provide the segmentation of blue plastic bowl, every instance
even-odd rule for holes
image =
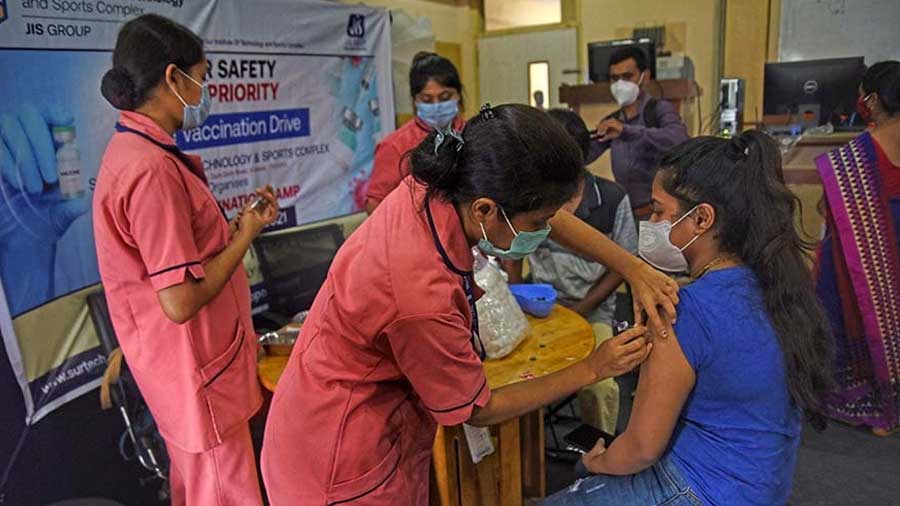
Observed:
[[[536,317],[541,318],[547,317],[550,314],[558,296],[557,292],[550,284],[512,284],[509,287],[521,308],[526,312]]]

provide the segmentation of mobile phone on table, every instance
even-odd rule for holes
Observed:
[[[564,436],[563,439],[571,449],[583,454],[588,452],[594,448],[598,440],[603,439],[606,446],[608,447],[616,437],[588,424],[583,424],[578,427]]]

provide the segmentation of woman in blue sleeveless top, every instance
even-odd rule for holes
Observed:
[[[644,259],[658,268],[674,272],[690,272],[695,281],[682,291],[674,337],[654,340],[653,352],[641,371],[633,412],[626,431],[607,448],[601,442],[582,460],[592,475],[542,502],[544,506],[585,505],[680,505],[765,506],[784,505],[789,500],[803,414],[821,426],[824,422],[820,400],[830,384],[831,340],[823,310],[817,302],[806,256],[811,247],[800,238],[793,222],[798,200],[784,185],[779,150],[772,140],[759,132],[747,132],[733,139],[696,138],[674,149],[664,158],[653,185],[653,218],[641,226],[639,250]]]

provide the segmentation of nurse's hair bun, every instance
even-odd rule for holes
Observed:
[[[167,69],[172,65],[187,72],[196,65],[207,62],[203,47],[203,41],[195,34],[187,28],[170,19],[154,14],[144,14],[125,23],[119,31],[112,59],[112,68],[103,77],[101,84],[101,92],[108,102],[119,110],[134,110],[143,106],[151,97],[159,85],[164,82]]]
[[[451,130],[438,130],[433,133],[422,143],[423,149],[408,153],[412,164],[417,167],[414,177],[435,191],[446,193],[458,185],[460,173],[458,161],[465,145],[465,141],[462,133]]]
[[[124,68],[114,67],[103,76],[101,84],[101,92],[105,99],[114,107],[119,110],[134,110],[138,105],[139,98],[137,95],[135,84],[128,72]]]

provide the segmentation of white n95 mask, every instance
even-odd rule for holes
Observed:
[[[640,94],[640,86],[643,81],[643,74],[637,84],[629,80],[622,79],[611,84],[611,93],[620,107],[625,107],[636,102]]]
[[[688,271],[688,263],[683,252],[701,236],[695,235],[684,247],[679,248],[671,243],[670,236],[671,231],[674,227],[697,209],[696,206],[673,223],[666,221],[653,222],[645,221],[640,222],[638,251],[641,257],[651,265],[660,270],[673,273],[679,273]]]

